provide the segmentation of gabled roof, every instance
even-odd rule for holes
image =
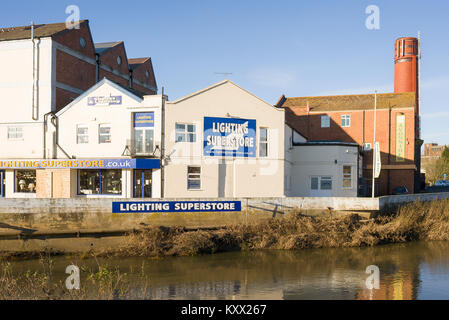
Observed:
[[[56,117],[61,115],[82,99],[89,95],[98,88],[104,84],[108,84],[119,91],[140,103],[143,99],[130,90],[130,89],[116,83],[106,78],[103,78],[103,79],[90,88],[82,94],[79,96],[69,104],[56,113]]]
[[[117,41],[115,42],[110,42],[98,43],[94,43],[95,51],[95,53],[102,54],[106,51],[110,49],[123,43],[123,41]]]
[[[147,57],[143,58],[136,58],[128,59],[128,64],[131,70],[135,70],[138,67],[142,65],[148,61],[149,59],[150,61],[150,57]]]
[[[241,87],[230,80],[227,79],[200,90],[178,99],[171,102],[166,102],[168,103],[175,104],[195,96],[220,86],[228,83],[236,87],[266,104],[272,108],[274,108],[280,111],[283,111],[283,108],[278,108],[258,97],[247,90]]]
[[[26,26],[12,27],[0,27],[0,41],[27,39],[31,39],[31,25]],[[66,23],[54,23],[50,24],[38,24],[34,25],[34,38],[40,38],[51,37],[59,33],[70,29],[67,28]],[[89,20],[82,20],[78,22],[81,24]]]
[[[319,96],[285,98],[284,95],[278,102],[280,107],[289,108],[293,111],[297,108],[305,108],[309,107],[310,112],[354,110],[367,110],[374,109],[374,94],[360,94],[356,95]],[[387,93],[377,94],[377,109],[396,108],[415,108],[415,92],[406,92],[404,93]]]

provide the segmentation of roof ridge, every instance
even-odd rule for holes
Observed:
[[[312,96],[306,96],[290,97],[286,97],[287,101],[289,99],[295,99],[302,98],[300,99],[309,98],[319,98],[334,97],[357,96],[372,96],[376,93],[367,93],[365,94],[348,94],[336,95],[332,95]],[[411,91],[413,92],[397,92],[381,93],[377,93],[377,95],[385,95],[398,94],[396,95],[403,94],[414,94],[415,92]]]

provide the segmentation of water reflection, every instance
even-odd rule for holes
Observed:
[[[84,270],[95,268],[98,264],[106,264],[119,267],[121,271],[130,274],[138,274],[141,268],[150,279],[150,287],[145,290],[145,299],[374,299],[440,299],[449,297],[449,242],[417,242],[415,243],[380,246],[373,248],[353,248],[319,249],[292,251],[271,251],[237,252],[195,257],[168,258],[159,260],[136,258],[98,260],[90,259],[71,259],[64,257],[54,258],[53,270],[55,281],[66,278],[65,267],[73,262]],[[369,276],[364,271],[368,265],[377,265],[380,270],[380,289],[366,290],[365,280]],[[28,270],[41,270],[38,261],[21,261],[12,263],[14,272],[24,272]],[[141,291],[139,277],[135,276],[133,280],[134,293],[128,298],[136,298]]]

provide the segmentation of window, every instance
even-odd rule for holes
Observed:
[[[78,193],[87,195],[90,194],[102,194],[121,195],[122,191],[122,172],[120,169],[116,170],[98,170],[82,169],[78,171]]]
[[[186,124],[176,123],[176,142],[196,142],[196,129],[194,124]]]
[[[145,72],[145,76],[148,80],[149,78],[149,72],[147,69]]]
[[[364,143],[363,146],[363,151],[370,151],[371,149],[371,143]]]
[[[80,38],[80,44],[82,48],[85,48],[86,44],[85,38],[81,37]]]
[[[36,191],[36,170],[16,170],[15,173],[15,192],[22,193],[35,193]]]
[[[311,189],[314,190],[318,190],[318,179],[320,178],[316,177],[311,177]]]
[[[110,124],[100,124],[99,129],[99,143],[111,143],[111,128]]]
[[[77,144],[88,143],[88,127],[85,125],[78,125],[77,128]]]
[[[342,127],[350,127],[350,115],[342,115],[341,119],[341,123]]]
[[[321,126],[322,128],[326,128],[330,127],[330,117],[327,115],[322,115],[321,118]]]
[[[343,188],[352,188],[352,173],[351,166],[345,166],[347,165],[343,166]]]
[[[199,190],[201,187],[201,167],[197,166],[188,166],[187,185],[187,189],[190,190]]]
[[[117,56],[117,64],[120,65],[121,65],[122,60],[120,56]]]
[[[321,177],[321,179],[320,184],[321,182],[320,189],[323,190],[331,190],[332,188],[332,177]]]
[[[260,128],[260,135],[259,152],[259,156],[262,157],[267,157],[268,155],[268,129],[266,128]]]
[[[22,127],[8,127],[8,131],[7,136],[8,136],[8,140],[22,140],[23,138],[23,134]]]

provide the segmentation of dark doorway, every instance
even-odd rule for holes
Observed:
[[[151,198],[152,192],[151,188],[152,184],[152,170],[134,170],[133,186],[134,192],[133,196],[137,198]]]

